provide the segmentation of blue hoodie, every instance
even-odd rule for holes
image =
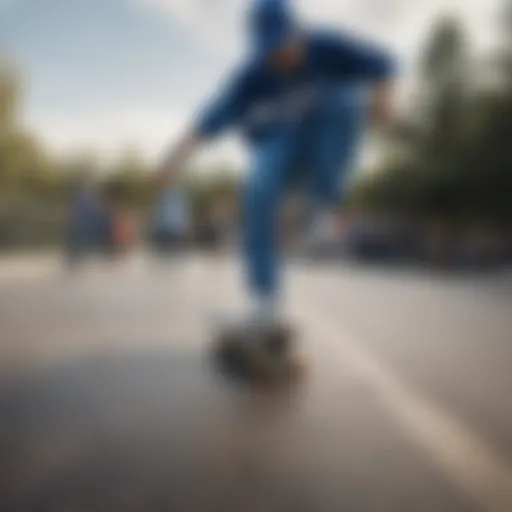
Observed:
[[[306,47],[305,58],[299,70],[291,74],[283,73],[271,68],[265,59],[254,57],[238,69],[230,82],[198,119],[196,128],[199,135],[205,139],[218,135],[226,129],[234,127],[239,127],[249,140],[254,140],[286,125],[298,123],[307,118],[307,114],[328,90],[336,87],[356,85],[361,86],[374,84],[391,78],[395,71],[395,64],[391,56],[381,49],[362,41],[337,33],[317,31],[305,35]]]

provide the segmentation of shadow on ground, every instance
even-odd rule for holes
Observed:
[[[277,390],[271,393],[234,387],[216,376],[203,359],[185,351],[162,350],[154,353],[112,353],[5,380],[0,384],[0,508],[3,512],[118,511],[194,510],[223,511],[248,509],[244,505],[262,495],[283,494],[279,478],[266,478],[287,431],[297,406],[297,395],[289,390]],[[299,510],[295,497],[302,503],[299,482],[296,489],[288,489],[286,510]],[[259,485],[262,476],[265,481],[265,490]]]

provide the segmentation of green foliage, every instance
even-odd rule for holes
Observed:
[[[188,187],[190,194],[194,211],[197,218],[202,219],[209,215],[214,207],[218,204],[224,202],[235,202],[237,199],[239,181],[236,174],[226,169],[220,169],[207,177],[200,178],[196,176],[189,180]]]
[[[409,153],[403,161],[382,168],[379,173],[360,184],[354,198],[355,205],[362,208],[422,218],[440,218],[450,222],[468,221],[482,221],[495,224],[506,224],[512,221],[512,103],[512,87],[505,86],[495,90],[478,89],[467,71],[477,67],[469,62],[464,35],[455,20],[443,20],[437,27],[423,58],[423,86],[419,95],[424,103],[419,126],[416,119],[405,120],[395,132],[396,137],[407,144]],[[504,60],[496,60],[502,72]],[[512,24],[508,36],[512,42]]]
[[[18,74],[12,64],[4,60],[0,60],[0,135],[4,136],[16,127],[17,117],[21,94],[20,80]]]
[[[104,194],[108,200],[114,203],[139,209],[147,206],[151,200],[153,193],[153,187],[149,170],[143,159],[136,149],[128,147],[111,169],[107,169],[106,176],[103,186]]]

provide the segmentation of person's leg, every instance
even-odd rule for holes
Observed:
[[[329,224],[332,211],[342,204],[346,197],[348,179],[353,168],[364,130],[366,109],[362,90],[353,87],[336,89],[327,95],[312,117],[311,122],[307,125],[308,151],[308,165],[311,175],[311,193],[313,216],[313,229],[319,231],[325,231],[325,225]]]
[[[250,294],[255,306],[254,316],[263,322],[276,320],[278,304],[279,283],[278,254],[278,216],[289,175],[292,170],[295,147],[292,134],[282,134],[272,137],[258,144],[254,149],[250,172],[245,188],[244,201],[244,244]]]

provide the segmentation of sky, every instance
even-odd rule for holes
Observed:
[[[128,147],[137,147],[150,159],[157,159],[166,144],[176,139],[192,120],[197,109],[207,101],[225,75],[242,57],[245,50],[244,13],[249,0],[0,0],[0,52],[17,62],[23,76],[25,97],[22,115],[26,125],[37,133],[52,150],[64,153],[80,150],[98,150],[104,159],[113,158]],[[349,28],[388,45],[401,59],[404,74],[403,85],[414,79],[414,65],[434,20],[445,14],[458,14],[466,25],[475,49],[481,52],[492,46],[497,0],[296,0],[297,8],[308,22]],[[225,143],[214,146],[202,156],[208,163],[240,162],[242,152],[235,139],[228,138]]]

